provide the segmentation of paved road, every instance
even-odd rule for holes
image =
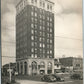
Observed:
[[[81,80],[75,80],[71,81],[59,82],[50,82],[52,83],[46,82],[41,82],[37,81],[25,80],[17,80],[17,82],[19,82],[21,84],[83,84],[83,81]]]

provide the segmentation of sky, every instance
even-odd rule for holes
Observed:
[[[82,48],[83,44],[82,35],[83,34],[82,27],[82,0],[51,0],[55,3],[54,7],[55,23],[54,21],[55,25],[54,30],[55,38],[54,42],[55,44],[54,49],[55,55],[54,53],[55,58],[66,57],[70,57],[68,56],[75,57],[83,57],[83,46]],[[15,62],[16,52],[16,40],[15,42],[16,36],[16,7],[15,9],[16,4],[20,1],[18,0],[1,0],[1,33],[2,49],[2,56],[10,56],[11,58],[6,57],[2,57],[2,65],[3,65],[10,62]],[[12,58],[13,57],[15,58]]]

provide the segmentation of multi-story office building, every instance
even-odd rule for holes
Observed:
[[[17,69],[20,75],[21,74],[27,74],[32,75],[30,74],[35,74],[46,73],[44,74],[54,73],[54,16],[53,9],[54,3],[48,0],[22,0],[17,4],[16,9],[16,55]]]

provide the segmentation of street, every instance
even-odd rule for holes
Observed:
[[[75,80],[62,82],[43,82],[37,81],[25,80],[17,80],[17,82],[19,82],[21,84],[83,84],[83,81],[81,80]]]

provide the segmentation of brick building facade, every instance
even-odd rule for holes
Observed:
[[[46,73],[44,74],[54,73],[54,67],[53,69],[54,65],[54,16],[53,9],[54,3],[48,0],[22,0],[17,4],[16,9],[16,58],[17,66],[17,70],[19,74],[27,74],[32,75],[30,74],[35,74]]]

